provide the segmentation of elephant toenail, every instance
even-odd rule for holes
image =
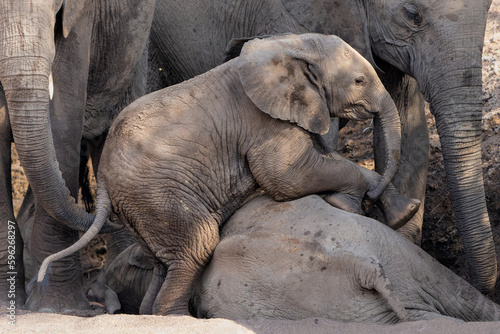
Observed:
[[[53,309],[49,308],[42,308],[38,310],[38,312],[43,313],[56,313]]]

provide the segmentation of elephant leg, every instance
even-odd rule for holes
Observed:
[[[192,247],[193,242],[197,245],[195,249],[191,250],[185,254],[175,254],[173,258],[171,253],[165,253],[159,256],[163,263],[168,263],[167,275],[164,282],[157,296],[153,305],[153,314],[169,315],[170,314],[189,315],[189,301],[192,295],[196,283],[201,277],[204,267],[208,262],[219,240],[218,229],[217,224],[207,230],[211,230],[208,235],[198,232],[198,240],[194,240],[193,236],[186,238],[188,240],[182,240],[183,245],[180,247]],[[195,257],[190,253],[196,252]]]
[[[9,303],[14,302],[17,307],[24,305],[26,299],[23,256],[23,241],[20,229],[14,217],[12,198],[11,167],[11,143],[12,139],[11,135],[10,124],[4,96],[0,85],[0,302],[5,302]]]
[[[78,177],[80,162],[80,146],[83,130],[83,113],[85,109],[86,97],[86,86],[88,79],[90,40],[90,35],[79,33],[91,23],[84,20],[80,20],[67,38],[60,36],[56,39],[56,55],[52,71],[54,82],[54,95],[51,104],[51,124],[55,150],[62,175],[71,194],[74,198],[78,198]],[[32,310],[42,310],[50,312],[62,312],[67,310],[84,309],[90,306],[85,296],[83,285],[83,273],[81,264],[80,253],[76,252],[52,264],[44,282],[34,285],[27,302],[28,308]],[[79,233],[54,219],[38,204],[35,211],[35,222],[33,228],[31,242],[31,250],[36,267],[48,256],[70,246],[79,239]]]
[[[392,182],[398,191],[404,196],[420,200],[420,206],[417,212],[410,221],[397,231],[414,243],[420,244],[421,240],[426,185],[429,156],[429,137],[425,114],[424,100],[417,83],[414,79],[394,69],[387,69],[385,74],[381,79],[394,100],[399,111],[401,122],[402,141],[401,146],[401,160],[399,168]],[[384,167],[384,156],[381,133],[374,133],[374,141],[376,170],[380,173]]]
[[[164,265],[160,263],[155,265],[153,272],[153,276],[145,295],[141,303],[139,310],[139,314],[153,314],[153,306],[156,298],[161,288],[164,283],[167,271]]]
[[[144,228],[138,230],[144,240],[148,240],[148,246],[158,260],[162,262],[167,269],[165,279],[157,295],[153,305],[153,314],[167,315],[172,314],[189,315],[188,305],[196,283],[200,279],[202,271],[212,255],[219,240],[219,223],[208,211],[205,207],[185,198],[163,205],[166,209],[147,220],[149,224]],[[141,307],[141,313],[147,311],[145,303]],[[186,215],[185,207],[195,214]],[[150,222],[154,222],[160,228],[153,228]],[[159,278],[153,280],[158,282]],[[157,271],[157,276],[161,273]],[[151,284],[149,288],[154,288]]]
[[[420,207],[420,201],[417,199],[409,198],[402,196],[392,183],[390,183],[377,201],[376,204],[384,214],[384,221],[390,228],[397,229],[408,223],[418,211]],[[367,183],[368,189],[372,189],[377,186],[381,177],[378,173],[375,172],[360,166],[357,166]]]
[[[24,243],[23,256],[25,276],[25,282],[29,282],[36,274],[37,269],[34,264],[33,261],[30,248],[30,243],[32,231],[34,223],[35,209],[35,201],[33,193],[31,187],[28,187],[24,198],[21,206],[18,212],[16,219],[21,230],[21,234],[23,238]]]

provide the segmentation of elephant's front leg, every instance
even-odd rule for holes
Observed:
[[[54,143],[60,170],[67,186],[74,198],[78,198],[78,177],[80,161],[80,146],[83,130],[83,115],[85,108],[89,64],[88,59],[90,47],[90,34],[84,32],[89,27],[89,22],[81,20],[66,39],[60,36],[56,39],[56,56],[52,70],[54,85],[54,94],[51,103],[51,124]],[[84,309],[90,306],[83,287],[83,274],[79,251],[52,264],[45,282],[40,285],[36,284],[29,293],[27,304],[29,309],[57,312],[63,312],[67,310]],[[37,205],[31,241],[31,248],[35,265],[39,266],[46,257],[70,246],[78,240],[79,236],[78,232],[57,221],[43,209],[41,205]]]
[[[361,202],[367,190],[374,189],[379,182],[381,177],[378,173],[363,169],[354,163],[336,153],[331,153],[327,156],[323,156],[314,148],[313,143],[307,134],[297,128],[294,134],[285,140],[270,140],[256,149],[251,151],[248,157],[250,167],[255,178],[268,194],[276,200],[290,200],[316,193],[334,192],[326,196],[325,200],[332,205],[351,212],[361,213]],[[418,207],[418,201],[401,196],[391,184],[380,197],[380,203],[385,215],[394,218],[393,225],[405,222],[414,214]]]
[[[385,219],[385,223],[390,227],[394,229],[402,228],[406,224],[413,218],[420,208],[420,201],[417,199],[403,197],[391,182],[376,202],[376,204],[382,211]],[[381,176],[378,173],[360,166],[358,167],[367,183],[368,189],[374,189],[379,184]],[[325,201],[329,202],[328,197],[325,197]]]
[[[331,157],[326,157],[322,155],[313,147],[313,143],[309,135],[297,127],[283,131],[289,134],[285,137],[280,134],[279,139],[269,140],[264,144],[248,152],[248,160],[251,171],[260,186],[274,199],[279,201],[296,199],[310,194],[326,192],[335,192],[330,203],[344,210],[357,213],[361,213],[361,202],[366,190],[366,183],[361,173],[355,164],[335,153],[330,153]]]
[[[397,190],[392,183],[389,183],[385,191],[380,196],[376,203],[381,210],[385,218],[385,223],[393,229],[397,229],[405,225],[415,214],[419,210],[420,201],[416,199],[404,197]],[[361,178],[365,183],[367,192],[377,187],[382,177],[380,174],[357,165],[346,159],[346,164],[352,164],[351,168],[357,168],[361,174]],[[340,192],[335,192],[323,196],[324,200],[333,206],[350,212],[359,213],[345,206],[345,202],[353,199],[353,195]],[[343,157],[335,156],[335,153],[330,153],[329,157],[335,160],[344,159]],[[359,197],[354,197],[354,200],[361,200],[364,194]]]
[[[12,198],[11,171],[11,133],[10,124],[3,92],[0,86],[0,302],[6,302],[9,307],[12,300],[15,308],[24,305],[26,298],[24,282],[25,278],[24,274],[23,253],[23,242],[20,229],[14,217]]]
[[[407,197],[419,199],[421,203],[418,211],[409,222],[397,231],[413,242],[420,245],[422,233],[425,194],[427,178],[429,155],[429,137],[425,114],[424,100],[417,83],[414,79],[394,69],[387,69],[385,75],[381,78],[396,104],[400,115],[402,137],[400,166],[392,182],[401,194]],[[380,173],[384,167],[384,155],[381,133],[374,133],[374,142],[376,171]]]

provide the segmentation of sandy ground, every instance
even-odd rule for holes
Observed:
[[[15,310],[15,325],[9,324],[9,313],[5,305],[0,305],[0,333],[128,333],[139,331],[143,333],[324,333],[471,333],[500,333],[500,322],[492,323],[461,323],[447,319],[438,319],[430,321],[421,321],[390,326],[350,323],[341,323],[323,319],[306,319],[298,321],[282,321],[257,319],[250,321],[233,321],[222,319],[201,320],[190,317],[173,317],[118,315],[104,315],[101,307],[94,305],[94,311],[80,313],[81,316],[38,313],[33,313],[23,310]],[[485,175],[485,185],[487,202],[498,252],[500,255],[500,190],[498,186],[500,178],[500,64],[498,60],[500,56],[500,0],[493,0],[486,33],[483,60],[483,102],[484,106],[483,133],[483,168]],[[428,123],[430,131],[431,150],[424,230],[422,248],[458,274],[464,277],[462,251],[459,238],[452,217],[450,203],[445,184],[445,175],[439,141],[432,115],[428,114]],[[371,159],[371,137],[359,132],[367,127],[368,123],[344,129],[343,153],[365,167],[374,168]],[[14,186],[13,193],[16,210],[20,207],[27,185],[22,170],[14,154],[13,173]],[[489,297],[500,303],[500,285],[497,283],[497,291]]]
[[[391,325],[374,325],[358,323],[341,323],[324,319],[284,320],[269,320],[257,319],[245,321],[234,321],[223,319],[197,319],[185,316],[145,316],[123,315],[102,315],[90,318],[52,314],[35,313],[18,316],[15,326],[0,324],[0,333],[133,333],[138,332],[142,334],[155,333],[198,334],[219,334],[223,333],[240,334],[272,334],[281,333],[294,334],[313,333],[317,334],[330,333],[383,334],[410,333],[448,333],[458,334],[481,333],[500,333],[500,323],[496,322],[480,323],[461,323],[448,319],[436,319],[428,321],[420,321]]]

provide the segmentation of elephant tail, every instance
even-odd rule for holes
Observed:
[[[69,247],[47,257],[43,262],[38,273],[37,282],[42,282],[47,271],[48,267],[51,263],[67,256],[81,249],[89,243],[99,232],[108,219],[112,209],[112,205],[107,190],[102,182],[98,183],[97,196],[97,208],[95,217],[93,223],[85,233],[79,240]]]

